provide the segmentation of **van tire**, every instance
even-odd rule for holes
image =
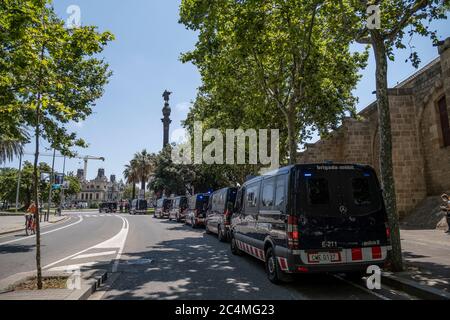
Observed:
[[[219,225],[218,228],[218,240],[221,242],[226,242],[226,237],[223,233],[221,225]]]
[[[205,226],[205,233],[209,235],[210,233],[211,235],[211,232],[208,227],[208,223],[206,221]]]
[[[230,244],[230,248],[233,255],[240,256],[244,255],[243,254],[243,253],[238,247],[236,243],[236,241],[233,234],[231,234]]]
[[[292,275],[287,274],[283,272],[280,268],[273,249],[270,245],[266,250],[265,254],[266,260],[265,259],[266,272],[269,280],[273,283],[277,285],[284,283],[290,282],[294,281]]]

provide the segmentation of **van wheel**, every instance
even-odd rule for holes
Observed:
[[[232,254],[239,256],[240,256],[244,253],[237,247],[237,245],[236,241],[233,235],[231,235],[231,237],[230,246]]]
[[[219,225],[218,228],[218,240],[221,242],[226,242],[226,237],[223,232],[221,225]]]
[[[285,273],[281,270],[278,263],[272,247],[269,247],[266,251],[266,272],[269,280],[273,283],[278,285],[284,282],[289,282],[293,281],[293,280],[292,276]]]
[[[206,223],[205,226],[205,233],[207,234],[211,234],[211,231],[209,230],[208,223]]]

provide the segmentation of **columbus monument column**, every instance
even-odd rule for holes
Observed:
[[[163,148],[167,146],[169,143],[169,130],[171,122],[172,122],[170,118],[171,110],[170,106],[169,105],[169,99],[171,93],[173,93],[166,90],[165,90],[162,96],[163,96],[165,102],[164,104],[164,108],[162,109],[163,117],[161,120],[163,124]]]

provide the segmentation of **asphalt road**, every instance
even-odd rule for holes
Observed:
[[[387,288],[373,292],[364,287],[363,282],[355,283],[330,275],[301,275],[294,283],[277,286],[270,283],[266,277],[263,263],[249,256],[238,257],[231,254],[228,244],[219,242],[215,236],[205,234],[204,229],[194,229],[179,223],[156,219],[151,216],[111,215],[81,212],[68,214],[68,221],[44,229],[42,237],[42,253],[44,270],[62,271],[77,268],[84,270],[97,269],[107,269],[112,280],[96,297],[107,300],[120,299],[218,299],[222,300],[265,299],[271,300],[282,299],[400,299],[410,298],[403,294]],[[26,237],[21,233],[0,237],[0,281],[21,272],[33,271],[35,262],[34,237]]]

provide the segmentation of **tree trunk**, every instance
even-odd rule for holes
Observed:
[[[383,37],[377,31],[373,31],[371,34],[376,63],[376,82],[380,144],[380,164],[382,185],[388,218],[391,237],[392,253],[391,251],[392,271],[403,271],[403,266],[401,244],[400,237],[399,222],[396,205],[396,197],[394,176],[392,154],[392,141],[391,126],[390,109],[388,95],[387,72],[388,67],[386,49]]]
[[[132,190],[132,200],[134,200],[136,195],[136,185],[137,184],[133,183]]]
[[[289,164],[295,164],[297,160],[297,141],[296,137],[295,120],[295,116],[294,116],[292,111],[290,110],[285,113],[285,115],[287,123],[288,135],[287,139],[289,154]]]
[[[41,263],[40,230],[40,217],[38,197],[38,189],[39,183],[38,170],[39,148],[39,138],[40,134],[39,130],[40,116],[40,111],[41,95],[38,93],[36,112],[35,142],[35,149],[34,168],[33,172],[34,180],[34,199],[37,209],[35,214],[36,226],[36,258],[37,280],[37,286],[40,291],[42,288],[42,276]]]
[[[146,178],[144,177],[142,177],[141,184],[141,190],[143,190],[144,196],[145,199],[145,194]]]

